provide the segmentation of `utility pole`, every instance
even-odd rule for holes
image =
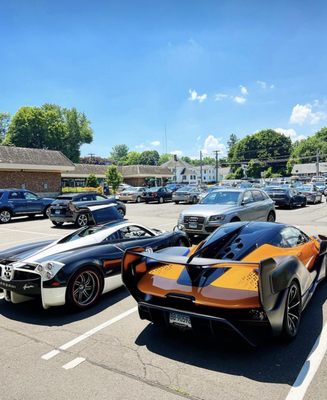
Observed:
[[[320,154],[319,149],[317,149],[316,154],[316,177],[318,180],[319,176],[319,158]]]
[[[202,158],[202,151],[200,151],[200,182],[202,185],[203,181],[203,168],[201,167],[203,167],[202,163],[203,165]]]
[[[219,155],[220,151],[219,150],[216,150],[212,152],[215,153],[216,165],[216,184],[218,183],[219,179]]]

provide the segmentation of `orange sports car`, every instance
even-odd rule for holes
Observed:
[[[326,277],[327,261],[327,238],[322,236],[310,237],[295,227],[283,224],[263,222],[237,222],[224,224],[197,246],[190,248],[171,248],[152,253],[146,252],[141,248],[130,249],[125,252],[122,264],[122,274],[123,282],[138,303],[140,317],[159,324],[165,324],[183,329],[206,330],[212,333],[229,330],[239,335],[250,344],[254,344],[251,333],[254,327],[266,327],[275,335],[290,339],[294,338],[298,331],[302,312],[320,281]]]

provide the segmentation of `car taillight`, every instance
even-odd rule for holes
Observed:
[[[153,197],[157,197],[157,193],[153,193]]]

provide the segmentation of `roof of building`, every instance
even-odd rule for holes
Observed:
[[[316,163],[306,163],[304,164],[294,164],[293,168],[292,169],[292,173],[293,175],[304,174],[316,174],[317,170],[316,169]],[[325,162],[323,163],[319,163],[319,172],[322,173],[326,173],[327,171],[327,163]]]
[[[130,165],[128,166],[123,166],[119,168],[124,178],[135,177],[170,177],[173,175],[169,168],[164,167],[162,166],[140,165]]]
[[[59,172],[68,170],[72,170],[75,168],[73,163],[60,151],[19,147],[11,146],[0,146],[0,169],[5,170],[37,170]]]
[[[78,178],[82,178],[87,177],[91,174],[92,174],[99,178],[104,178],[108,165],[85,164],[84,164],[74,164],[76,168],[72,171],[67,172],[62,174],[62,177]]]
[[[170,168],[168,169],[182,168],[186,168],[190,169],[194,167],[193,166],[185,161],[178,159],[176,162],[172,157],[171,159],[161,165],[161,167]]]

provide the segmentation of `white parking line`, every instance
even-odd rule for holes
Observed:
[[[74,368],[78,365],[85,361],[85,358],[81,357],[78,357],[73,360],[62,366],[62,368],[66,369],[66,370]]]
[[[54,357],[60,353],[60,351],[65,350],[88,338],[103,329],[117,322],[138,310],[137,309],[137,307],[133,307],[133,308],[99,325],[83,334],[68,342],[64,344],[57,349],[51,351],[41,356],[42,359],[47,360],[48,360]]]
[[[0,228],[0,231],[5,232],[11,231],[12,232],[26,233],[31,234],[45,236],[62,236],[62,234],[56,233],[47,233],[31,231],[20,230],[16,229],[6,228]]]
[[[288,394],[285,400],[302,400],[321,363],[327,350],[327,325],[326,323],[321,333],[317,339],[307,359],[303,365],[299,374]]]

